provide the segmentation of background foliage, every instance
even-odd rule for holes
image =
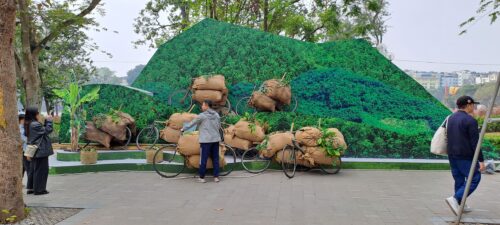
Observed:
[[[423,98],[439,104],[427,91],[388,60],[367,42],[363,40],[350,40],[331,42],[320,44],[300,41],[252,29],[220,22],[210,19],[206,19],[167,42],[160,47],[135,81],[132,86],[149,90],[149,84],[156,82],[162,82],[161,86],[165,88],[172,87],[189,87],[191,78],[203,74],[220,73],[226,76],[228,83],[233,84],[244,81],[259,83],[267,79],[280,77],[285,73],[289,76],[294,77],[311,69],[332,68],[341,68],[347,71],[374,78],[408,94]]]
[[[295,129],[305,126],[316,125],[321,117],[323,127],[336,127],[344,134],[349,147],[346,153],[347,157],[414,158],[438,158],[429,153],[429,145],[434,131],[450,111],[437,101],[416,82],[395,66],[367,42],[363,40],[351,40],[317,44],[304,42],[207,19],[164,44],[156,53],[133,84],[134,87],[145,89],[155,93],[153,98],[126,88],[102,87],[101,98],[94,107],[94,111],[106,112],[111,107],[118,108],[123,105],[122,110],[137,118],[139,128],[143,128],[147,121],[166,119],[175,109],[165,106],[172,91],[187,88],[192,78],[205,74],[221,73],[225,75],[227,85],[230,90],[229,98],[233,106],[243,97],[247,96],[265,80],[272,78],[281,78],[285,72],[292,87],[293,95],[298,98],[299,106],[297,112],[257,113],[256,117],[268,124],[268,132],[289,130],[291,124],[295,122]],[[486,155],[490,157],[499,157],[489,142],[485,144]],[[236,123],[241,117],[232,116],[226,119],[226,123]],[[153,105],[163,115],[157,115],[150,109]]]

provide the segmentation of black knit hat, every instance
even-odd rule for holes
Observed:
[[[473,97],[467,96],[462,96],[457,99],[456,104],[459,108],[462,107],[466,106],[468,104],[480,104],[479,102],[473,101],[475,100],[471,98]]]

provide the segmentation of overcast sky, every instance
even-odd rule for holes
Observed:
[[[469,28],[469,33],[459,36],[460,29],[458,25],[472,15],[477,8],[479,0],[420,0],[416,1],[398,0],[389,0],[389,10],[391,14],[387,21],[388,29],[383,42],[394,57],[394,63],[403,69],[442,71],[453,71],[466,69],[476,71],[500,71],[500,22],[490,25],[487,16]],[[119,32],[118,34],[111,32],[90,32],[91,36],[101,49],[111,53],[114,57],[109,59],[106,55],[99,53],[94,53],[92,57],[97,67],[108,67],[117,72],[117,76],[125,76],[127,71],[139,64],[146,64],[154,53],[155,49],[149,49],[145,46],[136,47],[131,43],[140,37],[133,32],[133,23],[139,12],[148,0],[121,1],[117,0],[104,0],[106,16],[97,18],[101,25]]]

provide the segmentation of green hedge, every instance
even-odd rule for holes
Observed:
[[[383,56],[365,40],[350,40],[331,42],[320,44],[299,41],[273,34],[209,19],[205,19],[164,44],[158,49],[134,83],[133,86],[149,90],[156,89],[164,84],[171,87],[188,87],[192,78],[204,74],[220,73],[225,75],[229,83],[234,84],[244,81],[259,83],[267,79],[280,77],[286,72],[290,78],[312,69],[331,68],[339,68],[365,76],[374,78],[408,94],[424,98],[436,105],[440,104],[422,87],[410,77]],[[150,85],[156,82],[163,82],[154,86]]]

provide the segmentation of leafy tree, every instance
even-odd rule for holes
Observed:
[[[18,220],[22,220],[25,216],[22,189],[22,173],[21,169],[22,155],[20,135],[17,116],[16,102],[15,67],[13,47],[13,42],[15,31],[15,27],[16,7],[15,0],[5,0],[0,3],[0,101],[0,211],[0,223],[5,221],[10,223]]]
[[[107,67],[99,67],[101,68],[97,68],[94,76],[92,76],[87,84],[117,84],[119,85],[123,83],[124,79],[116,76],[116,72],[111,70]]]
[[[498,17],[500,16],[500,0],[480,0],[479,4],[479,8],[476,11],[476,15],[469,18],[467,20],[460,24],[460,27],[464,29],[460,32],[461,35],[466,33],[468,27],[474,24],[484,17],[488,16],[490,20],[490,24],[492,24],[496,22]]]
[[[144,36],[134,44],[146,44],[152,47],[157,47],[190,27],[205,18],[210,18],[230,23],[249,27],[302,40],[314,42],[354,38],[367,38],[377,45],[381,44],[383,35],[386,31],[385,19],[389,14],[386,9],[388,4],[385,0],[350,0],[346,1],[334,0],[318,1],[282,0],[249,0],[237,1],[197,0],[190,1],[184,0],[179,1],[165,0],[150,0],[135,21],[135,32]]]
[[[91,40],[83,30],[72,28],[62,34],[61,37],[53,41],[49,49],[42,51],[39,58],[39,74],[40,74],[42,90],[47,109],[48,112],[55,106],[55,102],[59,99],[53,94],[52,90],[58,88],[63,88],[68,87],[70,82],[75,82],[82,84],[88,81],[95,73],[95,69],[90,58],[90,52],[97,50],[98,48],[95,43],[92,43]]]
[[[23,88],[26,94],[26,101],[27,105],[41,107],[42,91],[42,83],[39,71],[40,60],[40,55],[55,41],[62,36],[68,30],[94,27],[98,25],[90,16],[92,12],[96,11],[103,12],[97,8],[101,0],[91,0],[79,1],[75,0],[63,1],[52,1],[48,0],[42,1],[17,0],[17,7],[19,10],[17,17],[19,21],[16,41],[18,46],[16,53],[16,59],[18,71],[22,80]]]
[[[130,86],[132,84],[142,71],[144,68],[146,66],[141,64],[136,66],[135,67],[127,72],[127,82]]]

